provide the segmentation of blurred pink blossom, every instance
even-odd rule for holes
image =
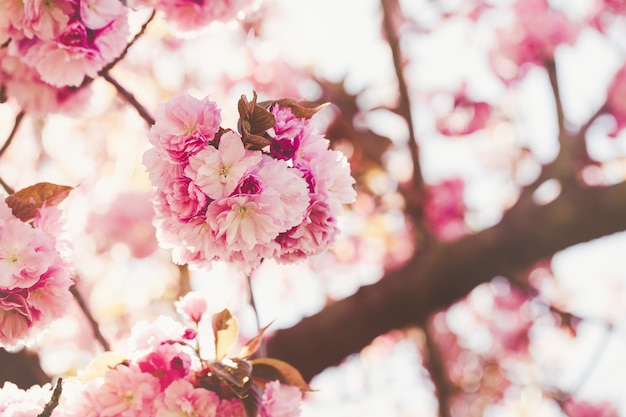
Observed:
[[[593,403],[584,401],[578,401],[570,399],[564,403],[563,409],[568,417],[619,417],[619,415],[615,408],[610,404],[606,402]]]
[[[178,301],[175,304],[177,310],[182,316],[191,321],[197,323],[201,320],[207,308],[207,301],[199,292],[189,292]]]
[[[428,226],[439,238],[446,240],[454,240],[459,238],[467,233],[464,217],[466,209],[463,196],[465,185],[464,181],[459,178],[454,178],[445,180],[439,184],[428,187],[424,210],[425,219]]]
[[[619,69],[614,76],[608,89],[606,105],[607,110],[614,118],[616,122],[616,126],[614,130],[608,134],[612,137],[615,137],[626,125],[626,65]]]
[[[574,44],[581,27],[568,19],[566,15],[551,8],[545,0],[517,0],[512,8],[514,22],[498,30],[496,46],[491,55],[491,64],[496,74],[506,83],[513,82],[520,79],[525,75],[529,64],[541,65],[545,62],[553,59],[556,48],[562,44]]]
[[[109,250],[115,243],[124,243],[130,250],[133,257],[140,258],[147,257],[157,249],[158,245],[155,236],[156,232],[152,222],[154,211],[151,200],[152,193],[142,191],[121,193],[112,201],[107,211],[102,214],[90,214],[86,231],[96,237],[100,251]]]
[[[302,392],[295,386],[282,385],[277,381],[271,381],[266,384],[264,390],[261,402],[261,409],[258,417],[296,417],[300,415],[300,405],[302,398]]]

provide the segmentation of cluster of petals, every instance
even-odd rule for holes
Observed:
[[[58,402],[52,413],[53,417],[249,417],[243,402],[234,392],[225,386],[214,388],[203,383],[201,376],[207,374],[207,362],[199,357],[199,340],[195,340],[197,322],[189,320],[183,323],[168,316],[160,316],[153,323],[141,322],[139,328],[133,330],[126,359],[110,352],[95,360],[93,364],[75,378],[67,378],[63,381],[62,392]],[[50,384],[32,387],[27,392],[10,383],[6,383],[0,391],[0,414],[4,417],[33,417],[39,414],[52,395]],[[275,380],[266,383],[258,397],[258,417],[299,417],[302,394],[299,388]],[[192,293],[178,302],[179,310],[192,311],[201,317],[205,315],[204,305],[198,306],[199,294]]]
[[[127,42],[128,33],[127,8],[120,0],[54,0],[50,1],[32,0],[0,0],[0,43],[6,45],[1,52],[0,81],[10,97],[14,97],[26,110],[42,114],[50,111],[71,113],[78,110],[88,96],[84,88],[78,88],[87,77],[94,78],[102,68],[122,54]]]
[[[46,325],[63,314],[72,297],[69,288],[72,284],[69,262],[59,253],[59,245],[53,233],[57,231],[57,211],[47,211],[45,218],[35,219],[32,224],[25,223],[15,217],[3,199],[0,203],[0,347],[11,348],[31,342]]]
[[[215,259],[235,263],[248,270],[256,267],[263,258],[273,258],[283,262],[294,262],[323,252],[334,242],[338,234],[337,217],[344,204],[352,202],[355,197],[354,182],[344,155],[329,148],[329,141],[315,130],[308,119],[295,117],[291,109],[274,104],[271,110],[277,122],[266,133],[270,144],[262,149],[251,150],[237,132],[220,128],[221,116],[216,104],[207,98],[197,99],[184,92],[173,97],[158,109],[155,123],[148,134],[152,146],[143,156],[151,182],[156,189],[155,204],[157,234],[162,245],[174,248],[175,261],[208,268]]]
[[[512,9],[513,15],[513,22],[498,31],[496,47],[491,56],[491,62],[496,74],[505,82],[513,82],[524,76],[529,64],[540,64],[553,59],[556,48],[562,44],[574,44],[581,27],[576,23],[568,19],[566,15],[550,7],[546,0],[517,0]]]

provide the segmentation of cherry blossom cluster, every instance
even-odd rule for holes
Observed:
[[[338,151],[329,149],[329,141],[315,129],[309,118],[315,111],[300,106],[289,100],[270,102],[263,106],[242,97],[239,103],[241,133],[220,127],[221,115],[216,103],[207,98],[197,99],[186,93],[180,93],[157,110],[156,122],[149,132],[149,141],[153,146],[144,153],[144,163],[148,169],[150,180],[156,189],[155,206],[155,223],[161,244],[173,248],[175,261],[201,267],[210,267],[212,261],[219,260],[235,263],[247,271],[259,265],[262,259],[273,258],[281,262],[295,262],[323,252],[334,242],[338,234],[337,218],[344,204],[352,202],[356,196],[346,157]]]
[[[61,211],[55,207],[43,207],[31,222],[26,223],[16,217],[3,199],[0,203],[0,347],[11,348],[31,342],[51,321],[59,317],[64,313],[72,298],[69,288],[73,283],[70,274],[70,265],[58,250],[63,250],[62,243],[57,238],[61,225]]]
[[[248,359],[260,345],[263,331],[242,347],[237,357],[226,357],[238,339],[237,323],[227,310],[212,315],[211,320],[206,320],[207,303],[199,293],[191,292],[177,302],[177,309],[186,319],[184,324],[168,316],[161,316],[151,323],[140,322],[133,329],[127,357],[110,352],[103,354],[75,378],[66,379],[51,417],[95,416],[100,417],[164,417],[183,416],[206,417],[294,417],[300,415],[302,392],[309,389],[296,370],[280,360],[266,358]],[[0,391],[0,411],[3,417],[33,417],[40,412],[50,397],[49,386],[41,387],[35,386],[27,391],[20,390],[11,383],[6,383]],[[206,360],[201,354],[205,349],[199,336],[207,324],[212,327],[215,342],[214,361]]]
[[[4,45],[0,52],[0,81],[9,97],[15,97],[23,108],[34,113],[60,112],[75,113],[89,97],[89,89],[81,88],[78,95],[74,94],[76,89],[88,77],[94,78],[109,63],[122,54],[126,45],[129,32],[127,19],[128,9],[118,0],[57,0],[46,2],[35,0],[0,0],[0,43]]]

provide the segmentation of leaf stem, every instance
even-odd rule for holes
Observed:
[[[256,321],[257,328],[257,332],[261,332],[261,326],[259,314],[254,294],[252,283],[252,271],[250,274],[246,274],[247,282],[250,295],[250,304],[254,312]],[[266,353],[266,345],[262,339],[260,345],[258,352],[259,357],[263,357],[267,356]]]

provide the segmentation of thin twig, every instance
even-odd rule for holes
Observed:
[[[109,342],[106,339],[101,332],[98,322],[94,318],[91,313],[84,299],[78,290],[75,284],[70,287],[70,290],[76,301],[88,320],[92,329],[94,336],[106,352],[111,350]]]
[[[412,186],[410,192],[404,194],[408,200],[407,202],[413,209],[406,212],[412,213],[413,220],[419,231],[420,245],[423,249],[432,240],[432,236],[424,223],[424,215],[423,208],[426,197],[426,192],[423,178],[419,152],[419,146],[416,136],[410,97],[406,80],[404,74],[403,60],[400,46],[399,37],[395,30],[393,22],[394,8],[399,7],[396,0],[381,0],[383,19],[383,25],[385,34],[392,53],[393,62],[400,96],[400,105],[396,112],[404,119],[407,125],[409,134],[409,140],[408,145],[413,167]]]
[[[10,186],[0,177],[0,186],[5,189],[8,194],[12,194],[16,191]]]
[[[62,378],[59,378],[57,381],[50,400],[44,407],[43,411],[36,417],[50,417],[52,413],[57,406],[59,402],[62,391]]]
[[[125,57],[130,47],[141,37],[142,37],[151,21],[152,21],[156,13],[154,9],[149,17],[137,33],[133,38],[126,46],[123,52],[119,56],[104,67],[97,74],[102,76],[102,75],[109,72],[113,67]],[[94,78],[87,77],[83,81],[79,87],[76,87],[79,89],[93,82]]]
[[[0,150],[0,157],[3,155],[8,148],[12,142],[25,115],[25,111],[21,111],[16,115],[14,125],[7,139],[4,144]]]
[[[154,119],[147,110],[134,96],[134,95],[127,90],[116,80],[107,72],[100,74],[104,79],[115,87],[119,95],[123,97],[126,101],[134,107],[142,118],[151,126],[155,123]]]

